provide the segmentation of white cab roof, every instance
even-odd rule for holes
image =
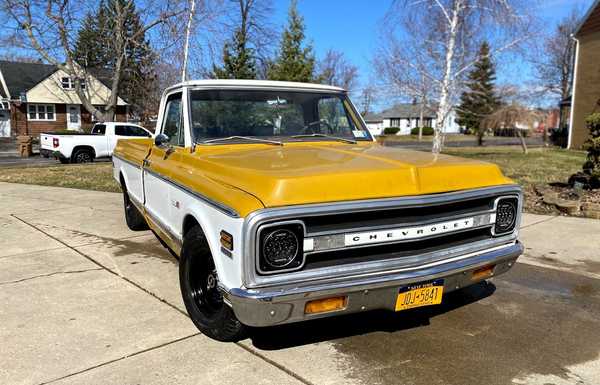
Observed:
[[[172,90],[184,87],[204,87],[211,88],[215,87],[236,88],[282,88],[289,89],[310,90],[339,92],[345,92],[343,88],[328,85],[309,83],[278,81],[256,80],[221,79],[220,79],[212,79],[208,80],[191,80],[174,85],[168,88],[165,92],[166,94]]]

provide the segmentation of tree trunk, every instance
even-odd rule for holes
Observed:
[[[424,101],[425,100],[421,99],[420,113],[419,120],[418,139],[418,141],[422,141],[423,126],[424,116]]]
[[[450,20],[450,25],[445,62],[445,73],[442,81],[440,97],[438,109],[436,115],[436,123],[434,131],[434,135],[432,148],[432,152],[437,154],[441,152],[443,147],[443,130],[444,124],[451,107],[450,94],[453,81],[453,77],[452,73],[454,61],[456,43],[458,31],[460,11],[463,1],[461,0],[455,0],[453,6],[452,16]]]
[[[189,41],[191,32],[192,24],[195,12],[196,0],[190,0],[190,9],[189,16],[186,29],[186,34],[185,39],[183,56],[182,73],[182,82],[185,82],[187,79],[187,67],[189,51]]]
[[[525,139],[522,134],[521,130],[518,128],[516,128],[517,136],[519,137],[521,146],[524,154],[527,154],[528,152],[527,144],[526,143]]]

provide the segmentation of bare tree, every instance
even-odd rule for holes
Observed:
[[[428,84],[429,100],[436,100],[436,120],[432,150],[436,154],[442,150],[444,142],[443,128],[464,85],[465,74],[475,64],[477,49],[482,40],[486,40],[492,42],[492,49],[490,53],[496,56],[500,53],[515,48],[531,36],[532,19],[525,0],[395,0],[389,12],[386,25],[389,32],[385,34],[378,55],[379,66],[387,69],[381,73],[391,83],[400,85],[399,91],[410,89],[418,89],[417,85],[423,78]]]
[[[359,112],[364,116],[368,114],[372,111],[372,107],[377,97],[377,93],[375,85],[368,84],[361,90],[358,99],[358,104]]]
[[[317,71],[323,83],[340,87],[352,92],[357,85],[358,77],[358,67],[352,64],[347,60],[342,52],[331,49],[329,49],[326,53],[322,60],[319,61],[317,65]]]
[[[581,12],[578,8],[574,8],[569,15],[563,18],[551,35],[545,36],[540,52],[535,51],[536,55],[530,59],[536,68],[536,78],[543,85],[544,91],[558,97],[562,100],[570,96],[572,91],[572,80],[574,65],[574,58],[576,45],[572,35],[575,31],[581,19]]]
[[[111,91],[105,106],[100,108],[92,104],[89,87],[82,87],[85,81],[89,84],[90,75],[85,67],[76,62],[74,55],[74,44],[77,32],[86,10],[97,6],[97,2],[89,2],[62,0],[33,1],[29,0],[4,0],[0,8],[0,12],[8,16],[12,23],[14,38],[21,43],[22,47],[37,52],[46,62],[54,65],[73,79],[75,91],[84,107],[99,120],[113,120],[118,99],[119,84],[122,78],[127,56],[128,48],[143,43],[145,33],[185,12],[185,8],[175,2],[167,2],[163,3],[148,1],[145,8],[139,13],[146,17],[140,29],[131,35],[127,33],[127,26],[125,22],[133,4],[131,0],[115,1],[114,8],[112,38],[110,43],[114,45],[114,69],[110,78]]]
[[[499,129],[514,129],[520,140],[521,146],[524,154],[528,153],[527,145],[521,127],[526,127],[527,130],[533,129],[536,123],[540,123],[543,118],[543,114],[538,110],[528,108],[516,102],[512,102],[512,103],[502,106],[493,113],[487,116],[482,122],[483,128],[492,130]]]

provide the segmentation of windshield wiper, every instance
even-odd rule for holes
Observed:
[[[208,144],[222,141],[237,140],[244,140],[256,142],[273,145],[283,146],[283,143],[279,141],[262,139],[253,137],[243,136],[230,136],[228,137],[218,138],[206,140],[201,142],[201,144]]]
[[[304,138],[311,137],[326,138],[340,141],[352,144],[356,144],[357,142],[356,140],[348,139],[346,138],[333,136],[324,134],[315,133],[311,134],[294,135],[290,137],[295,138]]]

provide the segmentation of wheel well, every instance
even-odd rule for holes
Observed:
[[[97,157],[96,156],[94,148],[90,146],[84,146],[80,145],[73,148],[72,153],[73,156],[77,151],[81,150],[85,150],[90,152],[93,158]]]
[[[194,216],[190,215],[186,215],[183,222],[182,236],[185,236],[188,231],[193,227],[196,225],[200,226],[198,221],[196,220]]]
[[[125,192],[127,190],[125,180],[122,172],[119,173],[119,178],[122,190]]]

